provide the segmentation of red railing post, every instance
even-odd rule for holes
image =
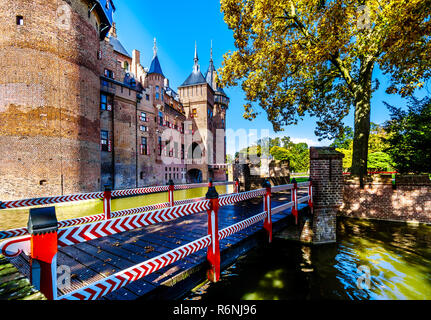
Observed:
[[[57,300],[57,233],[58,225],[55,211],[55,207],[45,207],[41,208],[30,209],[28,224],[28,230],[31,236],[30,271],[30,280],[34,287],[42,292],[48,300]]]
[[[270,244],[272,241],[272,230],[271,209],[271,185],[269,181],[267,180],[266,179],[262,185],[262,187],[266,188],[266,193],[263,198],[264,210],[266,212],[266,216],[264,222],[264,229],[267,231]]]
[[[292,182],[294,186],[292,190],[291,197],[292,203],[293,201],[292,213],[295,218],[295,224],[298,224],[298,208],[297,195],[297,191],[298,187],[297,186],[297,182],[295,178],[294,179],[293,177]]]
[[[313,193],[312,180],[313,179],[309,178],[309,182],[308,195],[309,196],[308,205],[310,209],[311,213],[313,213]]]
[[[207,273],[208,280],[215,282],[219,281],[220,275],[220,250],[219,246],[218,223],[218,217],[219,203],[218,194],[215,187],[210,187],[206,195],[206,199],[210,199],[210,208],[211,209],[207,210],[208,216],[208,233],[211,237],[211,243],[208,248],[207,255],[207,259],[209,263],[210,267]]]
[[[173,180],[171,178],[168,182],[169,187],[168,192],[168,200],[171,207],[174,206],[174,189],[175,189]]]
[[[110,185],[105,185],[104,188],[105,188],[104,192],[103,205],[104,210],[105,220],[110,219],[111,219],[111,194],[112,190]]]
[[[235,180],[234,189],[234,193],[239,193],[239,180],[237,177]]]

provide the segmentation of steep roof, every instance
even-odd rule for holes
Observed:
[[[194,63],[193,70],[192,72],[180,87],[194,85],[200,84],[207,83],[206,79],[205,78],[202,74],[200,70],[200,65],[199,67],[198,60],[199,62],[197,51],[197,46],[195,42],[195,46]]]
[[[155,73],[164,76],[163,72],[157,55],[155,55],[152,60],[148,73],[149,74]]]
[[[149,74],[159,74],[163,76],[164,77],[162,70],[157,54],[158,48],[157,50],[156,38],[154,38],[153,57],[148,73]]]
[[[109,38],[109,41],[112,46],[113,46],[113,50],[121,54],[130,58],[132,58],[131,56],[124,47],[119,40],[115,37],[111,35]]]
[[[195,72],[194,70],[184,82],[181,86],[187,86],[201,84],[206,83],[206,81],[204,77],[200,71]]]

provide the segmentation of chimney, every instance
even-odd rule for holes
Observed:
[[[109,35],[115,38],[117,38],[117,34],[116,23],[114,22],[113,21],[112,26],[109,32]]]
[[[140,64],[140,51],[134,49],[132,53],[132,70],[136,78],[137,76],[138,78],[138,67]]]

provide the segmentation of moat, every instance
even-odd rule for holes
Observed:
[[[251,251],[222,273],[221,281],[215,284],[205,284],[195,289],[185,299],[208,301],[220,299],[249,300],[318,300],[322,299],[341,300],[423,300],[431,299],[431,225],[416,225],[378,221],[338,218],[337,227],[337,243],[332,245],[310,246],[276,238],[271,245],[261,246]],[[370,272],[369,282],[359,281],[360,276],[365,277],[367,266]]]

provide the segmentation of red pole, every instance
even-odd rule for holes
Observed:
[[[312,214],[313,210],[313,193],[312,180],[313,179],[309,178],[309,184],[308,193],[309,197],[308,204]]]
[[[55,207],[40,208],[30,209],[28,224],[28,230],[31,235],[30,273],[30,280],[34,287],[42,292],[48,300],[57,300],[57,232],[58,226],[55,211]]]
[[[171,178],[168,183],[169,187],[168,192],[169,203],[171,207],[174,206],[174,189],[175,189],[173,180]]]
[[[294,215],[295,219],[295,224],[298,224],[298,211],[297,194],[297,182],[295,178],[293,178],[292,181],[293,185],[294,183],[294,187],[292,190],[292,200],[294,204],[294,205],[292,209],[292,214]]]
[[[235,186],[234,191],[235,193],[239,193],[239,180],[237,177],[235,180]]]
[[[265,179],[265,182],[261,185],[266,188],[266,193],[264,196],[263,200],[264,206],[264,210],[267,214],[264,221],[264,229],[267,231],[269,239],[269,243],[273,242],[272,241],[272,230],[271,209],[271,185],[269,181]]]
[[[105,189],[104,193],[103,204],[104,210],[105,220],[110,219],[111,219],[111,186],[109,185],[105,185]]]
[[[215,187],[210,187],[205,197],[210,200],[210,208],[211,209],[207,210],[208,216],[208,233],[211,237],[211,243],[208,248],[207,255],[207,259],[209,263],[210,267],[207,273],[208,280],[215,282],[219,281],[220,275],[220,253],[218,231],[218,215],[219,203],[218,194]]]

